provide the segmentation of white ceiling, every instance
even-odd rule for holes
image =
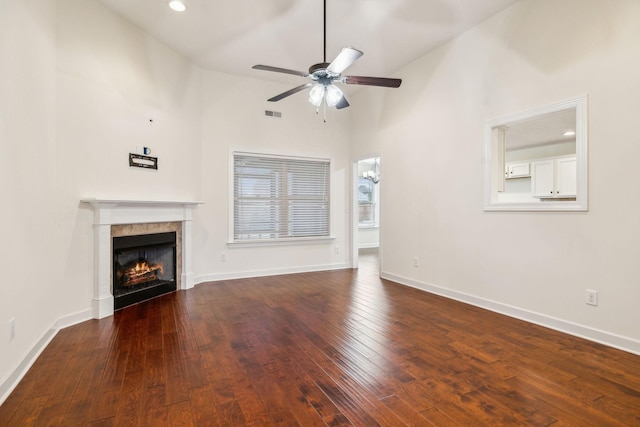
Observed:
[[[255,64],[271,65],[306,72],[310,66],[323,61],[323,0],[184,0],[188,11],[178,14],[169,9],[167,0],[98,0],[105,5],[184,55],[203,68],[239,75],[291,83],[295,85],[303,83],[295,76],[250,69]],[[366,53],[344,74],[403,78],[396,73],[400,68],[517,1],[513,0],[327,0],[327,62],[331,62],[343,46],[351,46]]]

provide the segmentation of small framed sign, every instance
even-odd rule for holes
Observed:
[[[129,153],[129,167],[136,167],[152,169],[158,170],[158,162],[156,157],[154,157],[132,153]]]

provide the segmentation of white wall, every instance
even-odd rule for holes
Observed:
[[[379,227],[359,227],[358,230],[358,238],[357,242],[358,248],[376,248],[380,246],[379,237]]]
[[[640,74],[640,3],[635,0],[524,0],[394,74],[404,79],[402,87],[393,93],[370,90],[354,99],[355,148],[365,152],[368,143],[383,154],[385,179],[381,181],[384,196],[382,210],[383,272],[386,277],[630,349],[640,354],[640,296],[638,255],[640,194],[632,184],[637,181],[636,159],[640,158],[640,143],[636,123],[636,105],[640,90],[636,77]],[[589,213],[492,213],[482,211],[482,172],[483,122],[489,119],[585,94],[589,95]],[[584,304],[585,289],[599,290],[599,307]],[[420,257],[420,267],[412,267],[413,257]]]
[[[637,181],[634,159],[640,156],[640,141],[635,128],[640,68],[640,3],[634,0],[525,0],[396,73],[404,83],[399,90],[370,89],[350,99],[352,108],[338,115],[331,112],[325,125],[301,95],[274,105],[263,100],[290,87],[201,70],[92,0],[0,0],[0,181],[3,279],[0,289],[0,399],[32,350],[44,342],[56,325],[88,315],[91,305],[92,268],[91,211],[78,201],[83,197],[200,199],[206,202],[195,211],[194,270],[199,280],[342,266],[348,263],[350,161],[380,152],[384,165],[382,227],[384,275],[406,283],[530,317],[535,320],[580,326],[592,337],[616,338],[640,353],[640,312],[635,307],[640,298],[638,254],[640,193],[627,184]],[[586,213],[486,213],[482,211],[482,131],[484,120],[586,93],[590,100],[590,210]],[[227,247],[228,160],[230,147],[333,158],[332,223],[336,241],[330,244],[240,249]],[[149,146],[159,158],[159,171],[129,169],[126,154],[138,143]],[[583,298],[586,287],[600,291],[599,307],[585,306]],[[281,120],[263,117],[266,107],[284,112]],[[9,344],[8,319],[16,318],[16,339]],[[420,267],[412,267],[414,256],[420,257]],[[228,261],[219,261],[224,250]]]
[[[79,201],[84,197],[166,199],[197,199],[200,193],[201,72],[198,68],[95,1],[2,0],[0,19],[0,169],[0,222],[3,226],[1,252],[3,277],[0,294],[0,399],[31,357],[30,352],[41,348],[56,327],[90,316],[93,280],[92,212]],[[159,159],[159,171],[128,168],[128,155],[135,143],[150,146]],[[8,320],[16,318],[16,340],[9,342]]]
[[[0,287],[0,380],[5,379],[51,326],[57,315],[57,308],[47,302],[59,297],[61,263],[64,257],[54,239],[63,235],[57,229],[55,185],[53,181],[56,169],[55,124],[55,6],[46,0],[2,0],[0,6],[0,133],[0,224],[2,224],[0,253],[3,275]],[[9,342],[9,321],[12,317],[16,319],[16,340]],[[30,297],[37,294],[42,296],[36,299]]]
[[[277,103],[268,103],[267,99],[298,84],[294,76],[290,85],[283,85],[247,78],[241,78],[211,71],[204,74],[202,144],[202,198],[207,202],[195,211],[196,235],[194,244],[196,283],[227,278],[267,275],[290,272],[347,267],[349,262],[350,145],[348,135],[348,111],[327,110],[327,123],[323,122],[322,113],[316,116],[315,109],[308,101],[305,93],[296,94]],[[230,152],[235,149],[252,152],[327,158],[332,159],[331,194],[331,227],[335,240],[323,243],[291,246],[231,247],[227,246],[229,215]],[[282,113],[282,118],[278,119],[265,116],[264,110],[274,110]],[[226,260],[220,260],[224,251]]]
[[[329,111],[326,125],[301,94],[277,105],[284,118],[277,120],[264,117],[264,109],[277,107],[265,99],[291,87],[212,72],[205,72],[94,0],[2,0],[0,19],[0,136],[0,167],[3,235],[2,258],[4,275],[0,293],[0,402],[57,328],[90,317],[93,280],[92,211],[79,201],[86,197],[122,199],[202,200],[206,203],[196,210],[194,222],[194,272],[198,280],[343,267],[349,265],[349,162],[348,115]],[[332,229],[335,239],[324,244],[236,249],[226,248],[229,148],[332,158]],[[158,158],[158,171],[128,167],[128,155],[135,145],[149,146]],[[17,338],[9,343],[9,321],[15,317]],[[221,251],[227,252],[227,262],[220,262]]]

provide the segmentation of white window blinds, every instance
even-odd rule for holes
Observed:
[[[234,153],[234,241],[325,237],[329,236],[329,210],[330,164],[329,160],[302,159]]]

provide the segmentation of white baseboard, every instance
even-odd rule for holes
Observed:
[[[198,284],[217,281],[249,278],[269,276],[311,272],[332,270],[352,268],[350,263],[339,263],[337,264],[306,266],[291,268],[268,269],[262,270],[245,271],[221,273],[213,273],[201,275],[195,277],[195,283]]]
[[[21,363],[0,383],[0,405],[3,403],[28,371],[35,361],[50,342],[55,336],[59,330],[76,324],[94,318],[94,308],[65,316],[55,321],[52,327],[42,337],[25,357]],[[195,284],[213,281],[258,277],[331,270],[351,268],[350,263],[340,263],[336,264],[307,266],[302,267],[248,271],[215,274],[215,273],[202,275],[194,277]]]
[[[83,311],[60,318],[56,321],[52,327],[48,330],[28,353],[22,361],[0,384],[0,404],[1,406],[11,393],[26,374],[33,364],[51,341],[55,337],[59,330],[93,318],[91,308]]]
[[[444,288],[388,273],[383,272],[380,277],[400,284],[445,297],[552,329],[599,343],[631,353],[640,355],[640,341],[608,332],[588,327],[564,320],[468,294]],[[91,308],[58,319],[29,352],[22,361],[0,384],[0,406],[15,388],[42,352],[55,336],[59,330],[93,318]],[[195,277],[195,283],[256,277],[351,268],[348,263],[283,269],[261,270],[215,274],[200,275]]]
[[[92,314],[93,314],[91,309],[87,309],[76,313],[65,316],[57,320],[54,325],[54,329],[62,329],[94,318]]]
[[[383,272],[380,277],[394,282],[465,303],[522,320],[558,331],[599,343],[634,354],[640,355],[640,341],[635,339],[592,328],[561,319],[483,298],[449,289],[421,282],[400,276]]]

